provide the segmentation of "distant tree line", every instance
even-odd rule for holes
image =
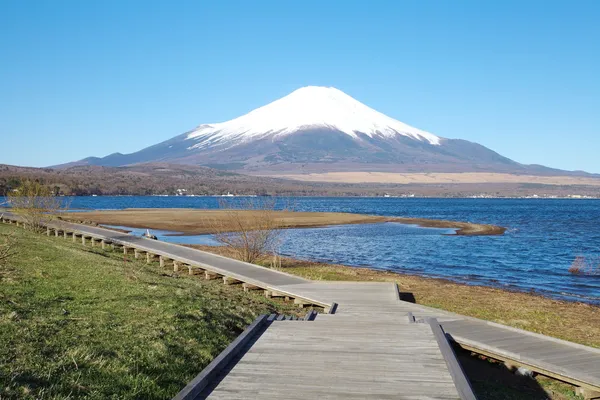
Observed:
[[[56,196],[125,195],[175,195],[179,189],[186,189],[186,194],[203,195],[216,195],[230,193],[239,195],[276,196],[367,196],[382,197],[387,194],[397,196],[412,194],[428,197],[456,197],[477,196],[483,194],[495,196],[522,196],[538,193],[540,188],[532,188],[524,184],[412,184],[408,185],[375,183],[352,184],[344,183],[305,182],[265,177],[242,175],[198,166],[159,164],[146,164],[128,167],[111,167],[81,166],[65,169],[31,168],[0,165],[0,195],[5,195],[18,187],[25,180],[31,180],[48,187]],[[544,185],[544,193],[560,196],[571,194],[573,187]],[[600,196],[600,186],[594,187],[577,187],[577,192],[583,195]]]

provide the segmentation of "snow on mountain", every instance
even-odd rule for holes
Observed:
[[[235,119],[221,123],[201,125],[187,135],[187,139],[198,141],[198,143],[190,145],[189,149],[200,149],[216,146],[225,148],[271,135],[275,138],[303,130],[323,128],[342,132],[360,141],[359,133],[372,137],[392,138],[399,135],[434,145],[440,145],[440,138],[430,133],[417,129],[385,115],[363,104],[336,88],[309,86],[301,88],[282,98]]]

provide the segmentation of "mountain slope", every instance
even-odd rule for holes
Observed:
[[[511,160],[483,146],[469,141],[443,138],[410,126],[387,116],[361,103],[335,88],[305,87],[240,117],[226,122],[200,125],[195,129],[158,144],[130,154],[115,153],[103,158],[91,157],[68,165],[120,166],[151,162],[163,162],[209,166],[215,168],[260,173],[296,173],[352,171],[413,172],[483,172],[561,174],[566,172],[538,166],[526,166]]]

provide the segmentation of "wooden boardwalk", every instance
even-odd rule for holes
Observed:
[[[243,351],[240,359],[226,367],[228,372],[209,395],[215,398],[314,398],[352,398],[349,391],[361,398],[465,398],[449,365],[448,357],[443,357],[443,344],[434,337],[437,324],[409,323],[409,314],[418,322],[436,317],[446,334],[466,349],[503,361],[510,366],[526,368],[579,386],[587,398],[600,398],[600,350],[493,323],[401,301],[396,285],[389,283],[314,282],[280,272],[176,245],[142,238],[92,226],[59,222],[49,224],[47,233],[102,246],[114,246],[139,255],[145,252],[148,262],[159,256],[161,265],[178,269],[187,267],[190,273],[203,273],[207,279],[221,278],[226,284],[242,283],[245,290],[263,290],[266,296],[279,296],[293,299],[299,306],[316,305],[334,314],[321,314],[313,322],[295,321],[275,321]],[[18,222],[19,218],[5,213],[4,222]]]
[[[223,399],[361,399],[368,398],[391,399],[421,399],[425,398],[446,399],[461,399],[445,360],[429,325],[412,323],[402,320],[373,329],[369,320],[357,321],[352,318],[322,318],[321,314],[314,322],[294,321],[276,321],[249,347],[239,361],[230,364],[218,377],[216,387],[209,389],[196,398]]]
[[[312,322],[300,321],[274,321],[262,332],[255,334],[255,338],[239,351],[240,355],[217,372],[208,386],[198,393],[190,395],[192,387],[200,384],[200,380],[191,383],[176,399],[310,399],[314,398],[337,399],[476,399],[439,324],[434,320],[427,323],[416,323],[401,313],[391,311],[398,301],[396,285],[377,283],[358,284],[342,283],[348,302],[342,301],[334,314],[319,314]],[[325,292],[338,292],[341,287],[335,284],[316,284]],[[361,297],[364,301],[351,301]]]

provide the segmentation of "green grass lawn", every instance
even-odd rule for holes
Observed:
[[[175,274],[154,264],[148,266],[118,253],[87,247],[59,238],[43,236],[0,224],[0,235],[11,233],[18,237],[18,253],[7,267],[0,268],[0,399],[24,398],[65,399],[79,398],[96,399],[167,399],[178,392],[260,314],[274,312],[290,314],[298,311],[293,306],[267,299],[258,294],[244,293],[239,287],[222,285],[222,281],[204,281],[199,278]]]

